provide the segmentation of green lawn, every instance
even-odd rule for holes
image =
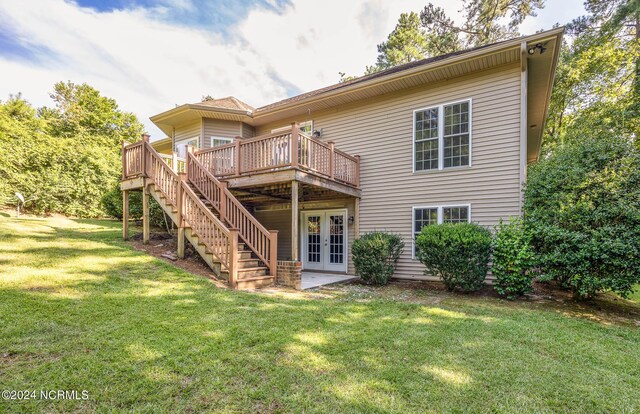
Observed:
[[[632,325],[590,318],[588,309],[437,293],[425,294],[425,303],[410,303],[402,290],[355,288],[323,294],[275,294],[236,292],[213,287],[211,282],[134,250],[120,240],[120,225],[114,222],[0,218],[0,390],[88,390],[89,398],[84,401],[0,401],[0,412],[205,412],[460,412],[636,412],[640,410],[640,330]]]

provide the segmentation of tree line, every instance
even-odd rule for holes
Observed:
[[[115,100],[103,96],[90,85],[60,82],[55,84],[50,95],[54,105],[50,107],[35,108],[20,95],[10,97],[6,102],[0,102],[0,192],[0,206],[16,205],[16,191],[26,199],[25,207],[28,211],[38,214],[60,213],[80,217],[94,217],[104,215],[104,209],[101,201],[105,194],[117,184],[121,173],[121,144],[123,140],[130,141],[141,135],[143,127],[134,114],[120,110]]]

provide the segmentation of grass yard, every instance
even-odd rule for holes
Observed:
[[[120,240],[120,225],[115,222],[0,217],[0,390],[87,390],[88,400],[26,401],[0,400],[0,412],[234,412],[368,412],[373,413],[476,412],[640,412],[640,331],[634,323],[594,317],[589,308],[530,301],[510,302],[487,297],[471,297],[441,293],[409,292],[418,301],[392,298],[406,294],[402,289],[354,287],[318,293],[247,293],[215,288],[210,281],[136,251]],[[619,305],[639,309],[633,302],[619,301]]]

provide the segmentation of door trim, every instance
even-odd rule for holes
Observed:
[[[330,209],[302,210],[299,215],[299,233],[301,236],[299,242],[300,260],[302,264],[302,270],[306,270],[304,266],[305,262],[306,253],[307,228],[306,230],[305,220],[306,216],[320,213],[325,214],[338,213],[342,213],[344,217],[344,227],[345,231],[344,246],[345,257],[344,264],[344,270],[336,271],[326,271],[329,272],[335,272],[348,274],[349,252],[349,235],[348,212],[347,208],[332,208]],[[315,269],[307,269],[311,271],[319,271]]]

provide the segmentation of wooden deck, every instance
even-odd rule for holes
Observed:
[[[234,143],[194,152],[194,156],[212,174],[221,181],[225,181],[231,189],[240,188],[263,187],[267,185],[296,181],[355,197],[360,197],[359,183],[360,167],[360,160],[358,156],[352,156],[336,149],[332,142],[326,143],[301,133],[297,124],[293,124],[291,131],[271,134],[250,139],[237,138]]]

